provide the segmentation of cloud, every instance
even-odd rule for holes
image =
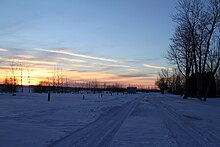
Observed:
[[[150,77],[155,77],[153,75],[147,74],[141,74],[135,73],[137,74],[130,73],[132,74],[122,74],[118,75],[119,77],[126,78],[142,78],[145,77],[143,78]]]
[[[113,73],[126,70],[126,72],[128,68],[129,70],[131,67],[127,65],[115,64],[106,64],[102,63],[90,62],[86,62],[86,64],[77,64],[69,65],[69,67],[71,67],[76,68],[72,70],[85,71],[87,71],[92,72],[90,71],[103,72],[108,72]]]
[[[21,58],[30,59],[34,58],[34,56],[28,55],[15,55],[16,57]]]
[[[56,65],[57,63],[56,62],[42,61],[26,60],[19,60],[21,59],[17,60],[16,62],[27,63],[37,64],[50,65]]]
[[[7,52],[9,50],[2,48],[0,48],[0,52]]]
[[[67,55],[78,57],[97,60],[103,61],[114,62],[119,62],[119,61],[114,59],[106,58],[99,57],[86,55],[73,53],[72,52],[57,50],[50,50],[38,48],[35,50],[48,52],[52,53],[55,53]]]
[[[129,68],[131,67],[127,65],[115,64],[109,64],[97,63],[93,63],[93,65],[101,67],[115,68]]]
[[[98,81],[111,83],[115,82],[122,83],[135,83],[133,84],[140,83],[146,85],[150,85],[147,83],[154,83],[150,81],[156,80],[156,74],[147,72],[151,69],[145,69],[145,72],[142,71],[143,67],[158,69],[164,69],[167,67],[161,66],[157,66],[146,64],[143,60],[137,59],[125,59],[103,58],[89,55],[85,54],[77,54],[69,50],[45,49],[40,48],[32,49],[19,49],[15,48],[9,49],[0,48],[0,53],[8,51],[10,54],[6,53],[7,57],[0,57],[0,61],[4,67],[2,70],[5,73],[1,73],[0,76],[7,75],[10,70],[10,62],[17,64],[22,64],[25,68],[26,66],[30,67],[32,77],[37,81],[43,80],[47,77],[53,77],[54,73],[53,67],[57,66],[62,67],[63,72],[65,76],[71,80],[86,80],[97,79]],[[88,60],[92,58],[94,60]],[[156,72],[157,70],[152,71]],[[25,72],[22,74],[25,75]]]
[[[155,57],[153,58],[146,58],[132,59],[120,59],[121,62],[131,63],[136,64],[141,64],[147,61],[152,61],[150,62],[155,61],[157,61],[163,59],[160,57]]]
[[[84,60],[74,59],[66,58],[62,58],[64,57],[60,58],[57,58],[57,59],[66,61],[71,62],[83,63],[87,62]]]
[[[7,62],[22,63],[38,64],[47,65],[56,65],[57,63],[56,62],[44,61],[29,60],[25,59],[16,59],[4,58],[0,58],[0,61],[4,61],[5,62],[6,61]]]
[[[165,69],[172,70],[172,68],[168,68],[163,66],[156,66],[147,64],[143,64],[144,67],[158,69]]]

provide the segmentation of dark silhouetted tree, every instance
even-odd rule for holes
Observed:
[[[170,50],[168,52],[168,58],[172,63],[176,64],[178,69],[182,74],[185,78],[185,82],[186,86],[185,91],[185,99],[187,95],[188,80],[191,74],[195,72],[196,78],[196,82],[197,88],[196,92],[198,98],[201,98],[203,89],[203,77],[203,73],[210,72],[214,75],[219,67],[220,57],[219,50],[219,46],[220,14],[220,0],[211,0],[207,1],[199,0],[180,0],[179,4],[176,8],[177,12],[173,17],[173,19],[177,24],[176,30],[174,35],[171,40]],[[205,90],[209,91],[209,87]],[[212,80],[210,78],[210,83]]]

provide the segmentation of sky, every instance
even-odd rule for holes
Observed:
[[[91,80],[96,80],[101,82],[118,83],[133,85],[137,84],[153,86],[160,70],[171,66],[165,58],[175,26],[171,17],[175,12],[176,0],[75,0],[0,0],[0,59],[1,81],[12,76],[12,64],[18,69],[22,67],[23,71],[22,76],[27,79],[22,82],[28,85],[27,76],[31,76],[31,84],[36,84],[43,80],[52,78],[56,70],[71,82],[77,82]],[[19,77],[22,73],[18,71],[15,74]]]

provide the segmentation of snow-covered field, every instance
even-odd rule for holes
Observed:
[[[50,103],[47,100],[47,94],[18,94],[14,97],[9,94],[0,94],[0,147],[9,147],[20,146],[24,147],[57,146],[63,147],[68,146],[106,147],[104,146],[122,147],[171,146],[220,146],[220,99],[210,99],[206,102],[195,99],[190,99],[184,100],[179,96],[167,94],[163,95],[159,93],[139,93],[134,95],[113,94],[113,96],[105,93],[101,99],[100,94],[85,94],[85,101],[82,94],[52,94]]]

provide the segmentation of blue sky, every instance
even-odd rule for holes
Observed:
[[[53,69],[54,66],[59,66],[65,71],[79,72],[79,75],[88,74],[87,76],[75,76],[68,77],[75,80],[98,79],[102,75],[101,80],[111,81],[112,77],[117,81],[121,82],[134,83],[133,80],[137,83],[148,84],[150,80],[151,85],[156,78],[156,74],[160,71],[160,67],[170,67],[164,56],[169,47],[170,39],[174,31],[174,24],[170,16],[175,12],[175,6],[178,1],[172,0],[167,1],[161,0],[0,0],[0,16],[1,20],[0,27],[0,48],[5,50],[0,52],[1,64],[7,69],[8,62],[18,61],[29,66],[47,69]],[[45,64],[41,63],[38,64],[37,61],[45,61]],[[52,62],[48,66],[47,62]]]

